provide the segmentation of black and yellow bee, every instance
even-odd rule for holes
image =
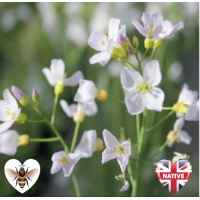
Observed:
[[[13,180],[18,179],[16,180],[16,184],[15,188],[17,185],[18,182],[20,187],[20,188],[24,188],[24,187],[27,182],[27,186],[29,187],[28,183],[28,179],[31,180],[30,178],[32,178],[38,173],[39,169],[35,168],[28,172],[28,170],[29,166],[25,172],[24,167],[23,165],[22,168],[19,164],[20,168],[19,172],[15,166],[16,170],[16,172],[13,170],[8,168],[6,169],[5,170],[9,177],[14,178]]]

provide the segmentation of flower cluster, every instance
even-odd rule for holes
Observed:
[[[142,149],[144,133],[152,130],[166,119],[162,119],[147,130],[146,127],[147,111],[150,110],[160,112],[163,110],[171,110],[169,116],[175,113],[178,118],[174,125],[174,129],[169,132],[165,144],[161,149],[168,145],[170,148],[176,142],[182,142],[190,145],[192,139],[186,131],[182,130],[185,120],[192,121],[199,121],[199,107],[198,92],[190,90],[187,84],[184,85],[177,102],[171,107],[163,107],[165,96],[164,91],[158,87],[162,80],[162,72],[158,60],[152,60],[155,51],[162,44],[162,40],[171,38],[176,32],[184,27],[183,22],[180,22],[174,26],[169,21],[165,21],[160,13],[151,14],[143,13],[142,19],[144,26],[134,19],[131,22],[139,32],[145,37],[144,44],[146,51],[141,59],[138,55],[138,49],[140,45],[138,38],[134,36],[131,42],[126,35],[126,28],[123,24],[120,28],[120,20],[115,18],[110,19],[108,27],[108,37],[103,33],[96,31],[92,32],[88,40],[88,45],[94,49],[101,52],[91,57],[89,61],[91,65],[98,63],[104,67],[112,58],[125,63],[120,75],[121,84],[124,92],[124,101],[113,98],[103,89],[97,89],[94,83],[90,80],[85,80],[81,71],[78,71],[68,78],[65,72],[65,63],[60,59],[52,59],[50,68],[44,68],[42,71],[50,85],[54,87],[55,98],[55,102],[51,120],[49,120],[41,113],[39,105],[40,96],[34,88],[31,96],[34,104],[30,103],[30,98],[14,85],[12,89],[15,99],[7,88],[3,94],[4,100],[0,100],[0,119],[3,123],[0,126],[0,153],[11,155],[15,154],[18,146],[26,145],[30,142],[53,142],[59,140],[63,147],[62,151],[56,152],[52,155],[52,161],[51,174],[55,174],[62,169],[64,177],[69,177],[78,161],[83,158],[90,158],[95,151],[103,150],[102,157],[102,164],[114,159],[117,159],[121,173],[114,178],[123,182],[123,186],[120,191],[126,191],[130,185],[125,176],[127,170],[133,192],[136,197],[139,166],[143,162],[142,155]],[[80,124],[84,122],[85,116],[94,116],[98,110],[95,100],[104,101],[108,99],[116,101],[125,105],[130,115],[136,116],[137,142],[136,146],[138,147],[137,158],[132,158],[131,155],[132,150],[131,139],[126,137],[122,130],[120,141],[106,129],[103,130],[102,139],[98,138],[96,130],[84,131],[79,144],[76,145]],[[75,103],[70,104],[64,99],[60,100],[60,105],[67,116],[76,123],[70,150],[54,124],[56,108],[59,96],[64,90],[65,86],[78,86],[79,86],[74,98]],[[21,110],[18,105],[16,98],[23,107],[29,105],[42,119],[39,121],[46,123],[55,134],[57,138],[31,138],[27,135],[19,135],[15,130],[8,130],[15,122],[22,124],[27,121],[36,123],[37,121],[30,120]],[[149,62],[145,65],[141,64],[146,54],[152,47],[152,53]],[[189,158],[188,154],[182,154],[175,152],[175,157],[171,160],[174,162],[179,159]],[[127,56],[134,56],[138,62],[138,67],[127,61]],[[136,162],[134,173],[132,173],[132,166],[130,158],[134,159]],[[140,127],[140,114],[143,114],[143,121]],[[104,150],[103,139],[105,144]],[[135,181],[132,180],[134,176]]]

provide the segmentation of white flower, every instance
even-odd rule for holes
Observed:
[[[163,16],[159,13],[155,13],[151,15],[149,13],[145,12],[146,13],[143,13],[142,19],[144,26],[140,24],[137,20],[132,20],[131,22],[136,28],[143,36],[148,38],[150,41],[154,41],[160,39],[165,39],[173,37],[173,34],[184,27],[184,26],[183,22],[180,22],[174,26],[172,24],[170,21],[164,21]]]
[[[110,160],[117,158],[118,163],[123,174],[125,171],[128,163],[129,157],[131,154],[131,144],[129,141],[125,141],[120,144],[120,143],[108,130],[104,129],[103,134],[104,141],[106,146],[106,149],[103,151],[102,156],[102,164],[109,161]]]
[[[172,147],[173,144],[176,140],[179,144],[180,143],[190,144],[192,139],[186,131],[182,130],[182,128],[184,125],[184,119],[185,118],[181,117],[177,119],[174,125],[174,130],[169,132],[168,137],[167,135],[167,139],[169,139],[170,140],[168,144],[169,147]]]
[[[0,153],[12,156],[13,155],[16,153],[17,149],[17,148],[20,144],[18,143],[19,137],[19,133],[18,135],[17,131],[12,130],[8,130],[4,132],[0,135]]]
[[[128,190],[129,186],[129,182],[127,180],[126,182],[125,180],[124,185],[121,189],[120,192]]]
[[[61,100],[60,103],[61,106],[63,110],[66,114],[69,117],[73,117],[75,121],[75,119],[77,119],[77,118],[85,120],[84,119],[85,115],[87,116],[91,116],[96,114],[97,112],[97,107],[95,102],[94,102],[90,104],[84,104],[78,103],[78,106],[77,104],[73,104],[69,105],[68,104],[65,100]]]
[[[96,96],[99,100],[103,101],[107,100],[108,96],[107,92],[104,90],[97,90],[97,89],[92,81],[86,80],[81,79],[79,82],[79,87],[77,92],[74,98],[74,101],[83,103],[84,104],[90,104],[94,103]]]
[[[199,100],[196,101],[196,102],[191,105],[188,111],[185,116],[185,120],[190,121],[199,121]]]
[[[78,71],[73,75],[69,78],[65,78],[65,66],[64,62],[60,59],[53,59],[51,62],[50,70],[47,68],[43,68],[42,72],[43,72],[46,77],[48,81],[51,86],[55,86],[59,82],[65,86],[76,86],[79,82],[79,80],[83,78],[82,72]]]
[[[186,154],[178,153],[179,152],[174,152],[174,156],[175,155],[172,159],[172,163],[174,163],[178,161],[180,159],[187,159],[190,157]]]
[[[66,155],[67,154],[63,151],[59,151],[61,152],[54,153],[52,157],[53,164],[51,170],[51,174],[55,174],[56,173],[61,169],[62,169],[64,176],[65,177],[69,177],[73,169],[81,157],[80,154],[74,153],[70,153]]]
[[[198,92],[196,91],[189,90],[189,88],[187,84],[184,84],[178,99],[178,101],[173,107],[177,108],[176,112],[177,117],[185,117],[186,120],[193,121],[192,119],[194,119],[194,121],[198,121],[195,119],[198,118],[198,114],[199,104],[197,101],[198,96]],[[189,110],[191,111],[188,113],[187,115],[187,113]],[[190,106],[192,106],[191,110],[190,109]],[[187,116],[187,117],[185,116],[186,114]]]
[[[111,18],[109,22],[108,33],[108,37],[104,34],[100,32],[96,31],[93,31],[90,35],[89,39],[88,40],[88,45],[92,48],[98,51],[100,51],[100,53],[96,54],[92,57],[90,59],[90,64],[100,63],[100,65],[104,66],[108,63],[111,58],[111,56],[113,49],[114,46],[118,45],[118,40],[117,42],[118,34],[122,35],[125,37],[126,37],[125,26],[121,26],[123,27],[119,30],[119,25],[120,21],[119,19]]]
[[[19,115],[21,111],[21,108],[18,108],[18,105],[16,100],[11,94],[8,89],[5,89],[3,94],[4,100],[0,100],[0,121],[2,121],[5,123],[0,124],[0,133],[4,132],[5,131],[11,127],[16,120]]]
[[[138,71],[129,69],[128,67],[124,67],[121,73],[121,81],[125,95],[125,101],[127,109],[130,114],[135,115],[142,113],[146,107],[150,110],[155,110],[160,112],[162,110],[164,98],[164,94],[162,90],[156,87],[161,81],[162,78],[158,61],[154,60],[146,64],[143,71],[143,78],[141,75]]]
[[[87,158],[91,157],[93,153],[96,149],[96,143],[97,135],[95,130],[91,130],[89,131],[85,131],[82,136],[81,140],[77,147],[75,148],[74,153],[78,153],[80,154],[82,158]]]

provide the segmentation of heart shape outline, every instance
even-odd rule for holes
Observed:
[[[4,167],[4,172],[6,177],[8,181],[13,187],[14,188],[19,192],[23,194],[24,193],[32,187],[36,182],[39,177],[40,173],[40,167],[39,163],[35,160],[33,159],[29,159],[24,162],[22,166],[21,163],[17,160],[15,159],[11,159],[7,161]],[[15,178],[11,178],[6,171],[6,169],[10,169],[16,172],[16,168],[17,168],[18,172],[23,165],[24,170],[27,171],[27,167],[29,172],[34,169],[38,169],[37,174],[29,180],[26,175],[26,179],[28,180],[28,185],[26,181],[24,188],[20,188],[18,180],[19,176],[14,181],[13,179]],[[29,188],[28,186],[29,185]]]
[[[189,179],[192,173],[192,168],[191,164],[188,160],[184,159],[181,159],[177,161],[173,164],[170,160],[164,159],[163,159],[159,161],[158,160],[157,164],[155,168],[155,172],[157,176],[157,177],[161,183],[167,190],[173,194],[177,193],[187,182]]]

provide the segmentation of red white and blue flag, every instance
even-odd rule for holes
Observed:
[[[170,160],[162,159],[157,164],[155,170],[157,176],[162,185],[170,192],[173,194],[177,193],[182,187],[186,184],[190,177],[192,172],[192,167],[189,161],[187,160],[182,159],[177,161],[174,165]]]

